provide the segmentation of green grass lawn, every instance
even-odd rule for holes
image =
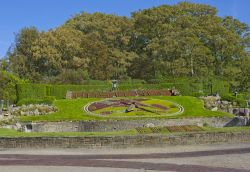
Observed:
[[[174,102],[179,104],[184,107],[184,113],[183,113],[180,115],[175,116],[174,118],[193,117],[224,117],[222,116],[230,117],[234,117],[234,115],[228,113],[217,111],[211,111],[207,109],[204,108],[204,102],[201,100],[195,97],[185,96],[165,96],[160,98],[163,100],[166,100]],[[153,98],[159,98],[157,97],[150,97]]]
[[[83,108],[87,103],[94,101],[100,100],[102,99],[98,99],[91,98],[87,99],[61,100],[57,100],[53,103],[58,109],[58,111],[54,113],[48,115],[34,116],[23,116],[19,119],[24,122],[27,121],[69,121],[92,120],[113,120],[111,119],[127,120],[140,119],[140,117],[117,118],[113,117],[112,118],[95,116],[89,114],[84,111]],[[154,96],[152,97],[147,97],[150,98],[157,99],[166,100],[178,103],[184,107],[184,113],[181,114],[176,116],[170,116],[154,117],[157,118],[176,118],[199,117],[213,117],[215,116],[220,117],[225,116],[229,117],[233,117],[233,115],[227,113],[221,112],[213,112],[209,110],[204,109],[203,101],[199,99],[194,97],[184,96],[178,96],[174,97],[166,96]]]

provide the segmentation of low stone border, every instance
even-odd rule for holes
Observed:
[[[230,143],[241,143],[246,142],[250,143],[250,131],[246,131],[242,132],[208,132],[192,133],[172,135],[147,135],[125,136],[104,136],[96,137],[98,136],[74,137],[12,137],[14,138],[6,137],[0,137],[0,148],[115,148],[138,147],[154,147],[158,146],[179,145],[195,145],[199,144]]]

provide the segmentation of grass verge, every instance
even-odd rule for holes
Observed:
[[[146,135],[176,135],[192,133],[196,133],[197,132],[170,132],[166,130],[162,130],[156,133],[149,128],[142,128],[143,131],[140,135],[139,133],[136,129],[130,130],[119,131],[109,132],[69,132],[51,133],[47,132],[41,133],[35,133],[37,132],[29,133],[21,132],[11,129],[6,129],[0,128],[0,137],[77,137],[94,136],[98,137],[105,136],[125,136]],[[239,132],[250,131],[250,126],[246,126],[248,127],[230,127],[220,128],[202,127],[203,131],[198,131],[197,133],[206,133],[227,132]]]
[[[17,131],[13,129],[8,129],[0,128],[0,137],[74,137],[93,136],[125,136],[136,135],[137,133],[135,129],[133,130],[116,131],[112,132],[57,132],[59,133],[51,132],[46,132],[42,133],[36,132],[32,132],[28,133]]]

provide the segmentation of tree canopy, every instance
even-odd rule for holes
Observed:
[[[78,14],[67,21],[62,26],[46,32],[39,32],[35,27],[23,28],[16,36],[15,43],[8,55],[10,62],[10,69],[20,77],[35,82],[80,83],[85,79],[95,79],[99,80],[132,78],[150,80],[148,79],[179,77],[195,77],[200,78],[219,77],[230,82],[243,90],[249,89],[250,85],[250,37],[249,26],[232,17],[228,16],[222,18],[217,15],[217,9],[208,5],[188,3],[189,2],[183,2],[173,6],[166,5],[138,11],[133,13],[130,18],[107,14],[97,13],[90,14],[86,13]]]

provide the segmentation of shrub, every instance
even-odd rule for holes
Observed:
[[[123,85],[134,84],[145,84],[146,82],[146,81],[138,79],[128,79],[126,80],[119,80],[119,85]]]
[[[198,97],[198,98],[203,96],[206,95],[202,92],[196,92],[192,93],[193,98],[194,97]]]
[[[242,99],[249,100],[250,100],[250,93],[244,92],[246,93],[241,93],[237,95],[237,97]]]
[[[25,82],[14,75],[5,71],[0,71],[0,99],[7,100],[9,100],[11,102],[15,102],[17,98],[16,88],[16,84],[20,82]]]
[[[203,91],[208,94],[210,94],[212,90],[212,93],[219,93],[220,95],[224,94],[228,94],[230,91],[230,86],[228,82],[219,80],[217,79],[212,79],[214,80],[209,80],[203,81]]]
[[[62,71],[55,79],[57,83],[68,84],[70,83],[75,84],[82,84],[87,80],[89,79],[88,72],[86,71],[84,71],[80,69],[63,69]]]
[[[242,107],[246,107],[247,103],[246,105],[246,100],[242,98],[239,96],[240,97],[236,96],[238,97],[231,95],[233,94],[223,94],[222,96],[221,94],[221,99],[224,100],[232,102],[236,102],[238,105],[238,106]]]
[[[157,84],[161,83],[161,80],[157,79],[151,79],[147,81],[147,83],[152,84]]]
[[[225,82],[227,81],[213,80],[212,83],[213,81],[212,85],[213,83],[212,87],[213,85],[213,92],[216,92],[220,94],[228,94],[230,91],[229,83]]]
[[[203,123],[204,128],[205,127],[209,127],[209,125],[206,121],[205,123]]]

